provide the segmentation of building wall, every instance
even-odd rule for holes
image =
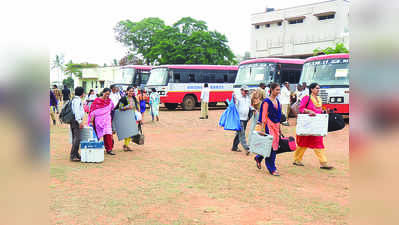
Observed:
[[[82,69],[82,78],[78,81],[80,86],[85,86],[85,89],[86,93],[91,89],[95,89],[96,93],[100,93],[104,88],[105,87],[110,87],[111,84],[113,84],[116,78],[119,74],[119,67],[100,67],[98,68],[90,68]],[[104,85],[100,85],[103,81]],[[86,85],[83,85],[85,81]]]
[[[306,5],[263,13],[253,14],[251,20],[251,56],[257,58],[263,57],[280,56],[288,57],[289,56],[303,57],[312,55],[314,49],[321,48],[334,47],[337,42],[344,42],[348,48],[348,35],[345,35],[348,31],[349,2],[345,0],[334,0],[324,2]],[[327,12],[335,12],[335,19],[320,20],[314,15]],[[303,23],[289,24],[290,19],[304,17]],[[281,20],[281,26],[277,25]],[[270,24],[270,27],[266,27],[266,24]],[[259,29],[255,29],[258,24]]]

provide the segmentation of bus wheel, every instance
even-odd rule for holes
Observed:
[[[189,111],[189,110],[193,110],[194,106],[195,108],[196,102],[193,96],[188,95],[184,97],[183,102],[183,109]]]
[[[177,108],[178,104],[174,103],[165,103],[165,107],[169,110],[175,110]]]

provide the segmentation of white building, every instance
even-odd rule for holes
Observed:
[[[266,12],[253,14],[251,18],[252,27],[251,32],[251,57],[257,58],[266,57],[293,57],[304,58],[313,55],[313,50],[317,48],[324,49],[328,47],[335,47],[337,42],[343,42],[348,49],[349,47],[348,22],[350,2],[346,0],[331,0],[327,1],[278,10],[271,9],[267,9]]]

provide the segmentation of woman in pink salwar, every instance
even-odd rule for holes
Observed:
[[[327,161],[325,154],[325,149],[322,136],[297,136],[297,141],[298,147],[294,154],[294,160],[293,165],[300,166],[305,166],[302,162],[303,156],[307,148],[313,149],[320,163],[320,168],[330,170],[334,168],[332,166],[328,166]],[[322,100],[318,95],[320,90],[320,86],[316,83],[312,83],[309,88],[309,96],[302,97],[301,103],[299,107],[299,113],[309,114],[312,116],[322,113]]]
[[[114,105],[109,97],[111,91],[109,88],[105,88],[102,93],[101,97],[95,99],[90,108],[90,111],[88,119],[88,123],[93,125],[96,134],[99,139],[103,138],[105,147],[107,154],[112,155],[116,155],[112,152],[114,143],[113,138],[112,125],[111,112],[114,107]]]

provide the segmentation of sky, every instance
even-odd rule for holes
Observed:
[[[250,20],[251,14],[263,12],[266,7],[279,9],[316,2],[324,0],[251,0],[243,1],[221,0],[140,0],[125,1],[121,0],[105,1],[94,1],[88,0],[82,1],[70,0],[56,5],[56,10],[52,10],[50,23],[51,35],[49,42],[50,54],[50,61],[58,54],[64,54],[66,63],[71,59],[75,62],[88,62],[103,65],[104,63],[111,64],[113,59],[119,59],[126,55],[126,48],[116,41],[113,29],[118,21],[128,19],[132,21],[138,21],[147,17],[160,17],[167,25],[171,25],[181,18],[189,16],[195,19],[204,20],[210,30],[215,30],[226,35],[230,46],[235,54],[241,55],[250,50],[250,31],[251,25]]]

